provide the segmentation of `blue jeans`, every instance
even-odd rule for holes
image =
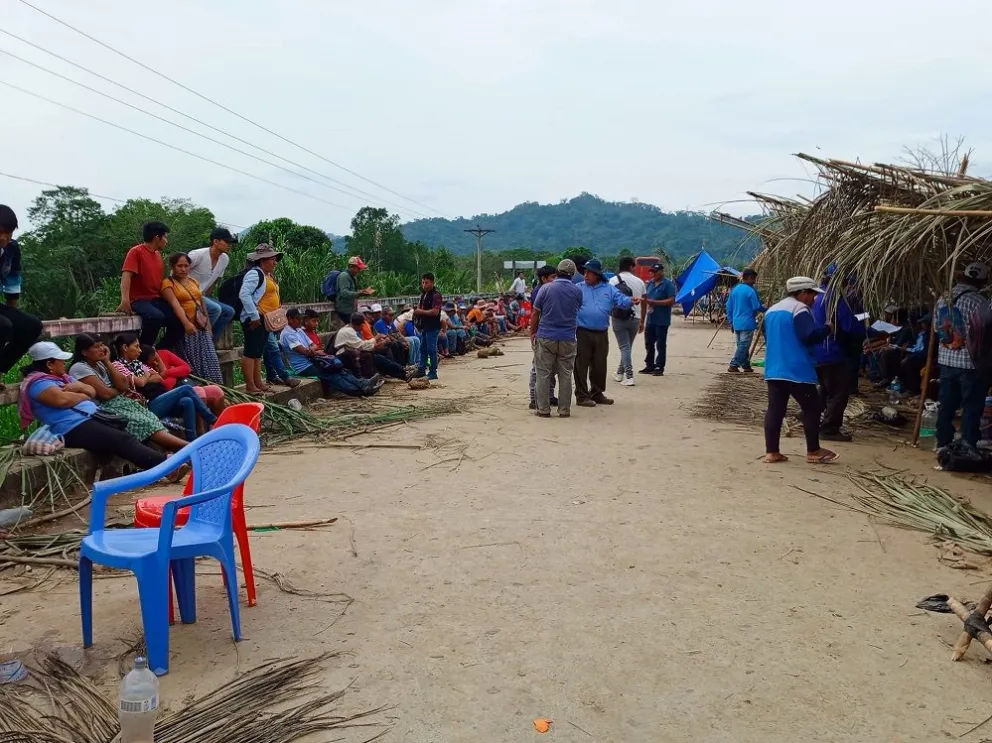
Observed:
[[[649,324],[645,325],[645,343],[646,349],[645,368],[651,370],[664,371],[667,359],[667,336],[669,329],[668,325]]]
[[[180,385],[148,402],[148,410],[160,418],[182,416],[187,441],[193,441],[197,436],[197,414],[211,425],[216,422],[216,418],[190,385]]]
[[[437,379],[438,361],[438,341],[440,333],[440,329],[422,330],[419,371],[422,375],[427,372],[428,362],[430,366],[429,379]]]
[[[409,363],[419,365],[420,361],[422,341],[420,337],[416,336],[405,337],[409,344]]]
[[[310,366],[299,372],[299,376],[316,378],[331,389],[350,396],[362,396],[371,389],[368,381],[359,379],[346,370],[331,371],[320,368],[314,365]]]
[[[218,342],[225,327],[232,321],[234,314],[234,309],[228,305],[224,304],[209,297],[204,297],[203,300],[207,310],[212,329],[212,333],[215,344]]]
[[[988,381],[983,374],[973,369],[964,369],[940,365],[939,404],[936,436],[938,448],[949,445],[954,439],[954,418],[958,408],[962,408],[961,425],[961,438],[973,447],[977,445],[980,437],[981,419],[984,407]]]
[[[617,373],[633,379],[633,365],[631,352],[633,343],[639,331],[639,320],[636,316],[628,319],[612,318],[612,326],[620,352],[620,361],[617,369]]]
[[[285,365],[276,337],[274,333],[268,332],[265,346],[263,356],[267,380],[270,382],[278,382],[289,378],[289,373]]]
[[[729,364],[730,368],[737,369],[751,369],[748,357],[755,330],[735,331],[736,343],[737,343],[735,352]]]

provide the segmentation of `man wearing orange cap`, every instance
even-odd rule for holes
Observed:
[[[363,289],[358,289],[357,277],[360,272],[366,269],[367,265],[360,256],[349,257],[347,270],[339,272],[336,282],[335,310],[345,324],[350,323],[350,318],[357,310],[358,296],[368,296],[374,294],[374,289],[370,287]]]

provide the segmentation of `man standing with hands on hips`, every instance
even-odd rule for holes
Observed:
[[[665,276],[665,268],[661,263],[651,266],[651,278],[646,287],[643,299],[642,320],[645,330],[645,341],[646,351],[645,366],[640,373],[663,377],[667,359],[667,336],[671,321],[671,314],[677,292],[674,282]]]

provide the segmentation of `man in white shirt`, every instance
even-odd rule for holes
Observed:
[[[515,298],[521,295],[526,295],[526,282],[524,276],[524,272],[519,272],[511,285],[509,292]]]
[[[620,291],[634,299],[634,304],[629,310],[613,309],[612,326],[620,350],[621,360],[613,379],[625,386],[635,386],[631,353],[633,343],[638,333],[644,331],[644,321],[639,303],[646,290],[644,282],[632,272],[636,261],[631,257],[622,257],[619,262],[619,274],[610,279],[610,284],[617,286]]]
[[[209,296],[223,275],[229,263],[229,252],[238,239],[227,228],[217,227],[210,234],[210,246],[192,251],[188,254],[190,262],[189,277],[195,279],[200,287],[210,320],[215,344],[218,342],[223,330],[233,318],[234,312],[233,308],[216,300]]]
[[[337,330],[334,340],[335,353],[355,376],[366,379],[374,377],[377,371],[392,378],[403,379],[407,377],[405,369],[383,353],[386,345],[390,340],[388,336],[376,336],[372,339],[363,339],[361,335],[362,327],[365,323],[365,316],[361,313],[353,313],[348,324]]]

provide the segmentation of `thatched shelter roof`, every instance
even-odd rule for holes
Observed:
[[[864,164],[799,154],[799,158],[817,168],[819,194],[810,200],[795,200],[755,193],[748,194],[761,205],[766,218],[754,223],[716,212],[711,218],[743,228],[760,238],[763,246],[754,263],[763,284],[780,292],[786,278],[795,274],[820,278],[829,264],[837,265],[836,280],[856,274],[866,305],[877,310],[892,302],[906,306],[929,303],[953,284],[955,276],[968,262],[979,260],[992,264],[992,181],[963,175],[967,167],[967,154],[956,174],[885,164]]]

